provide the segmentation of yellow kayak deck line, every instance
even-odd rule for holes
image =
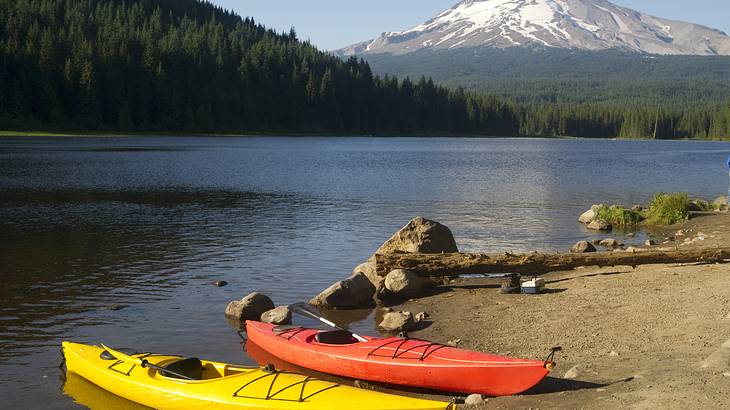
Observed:
[[[456,410],[455,404],[419,399],[361,389],[284,371],[241,366],[201,360],[195,380],[187,380],[164,374],[157,370],[113,358],[101,347],[63,341],[62,348],[66,363],[67,370],[116,395],[146,406],[159,409],[304,409],[331,410],[340,409],[363,410]],[[129,356],[163,368],[177,362],[182,362],[183,357],[148,353],[137,353]]]

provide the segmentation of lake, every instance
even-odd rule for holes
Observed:
[[[61,339],[247,363],[238,336],[222,314],[227,303],[254,291],[265,292],[279,305],[307,299],[348,274],[397,229],[419,214],[450,226],[462,251],[506,251],[565,250],[576,241],[594,236],[577,222],[577,217],[593,203],[645,204],[656,191],[685,191],[710,200],[727,192],[728,176],[725,166],[730,144],[710,142],[444,138],[226,137],[0,138],[0,145],[0,332],[0,392],[6,408],[75,408],[73,400],[64,394],[59,349]],[[374,333],[373,315],[366,311],[348,316],[347,322],[364,333]],[[86,404],[109,399],[103,392],[82,385]],[[211,283],[223,279],[230,284],[219,289]]]

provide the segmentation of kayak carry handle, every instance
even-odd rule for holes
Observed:
[[[554,360],[553,362],[556,353],[562,351],[562,347],[560,346],[556,346],[551,348],[550,352],[544,361],[543,365],[546,369],[550,371],[554,366]]]

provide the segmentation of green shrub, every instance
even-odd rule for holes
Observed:
[[[657,225],[670,225],[689,219],[689,211],[691,202],[687,193],[676,193],[668,194],[660,193],[655,195],[644,215],[647,219],[647,223]]]
[[[601,206],[597,211],[597,219],[599,219],[608,222],[614,226],[621,227],[633,226],[641,222],[644,219],[640,213],[618,206]]]

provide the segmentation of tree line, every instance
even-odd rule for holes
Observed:
[[[429,133],[507,136],[527,135],[534,136],[571,135],[595,137],[716,138],[730,136],[730,103],[707,110],[661,110],[585,104],[562,104],[519,102],[474,91],[440,86],[424,76],[416,80],[374,75],[368,63],[358,58],[341,59],[298,39],[295,31],[279,33],[208,3],[196,0],[0,0],[0,127],[7,129],[34,129],[163,132],[279,132],[389,134]]]
[[[137,131],[275,131],[379,133],[407,133],[420,131],[514,135],[519,131],[516,117],[505,102],[471,93],[443,88],[424,78],[416,81],[374,76],[366,62],[352,58],[344,61],[297,39],[296,32],[278,33],[203,1],[181,0],[0,0],[0,118],[5,128],[47,128]]]

